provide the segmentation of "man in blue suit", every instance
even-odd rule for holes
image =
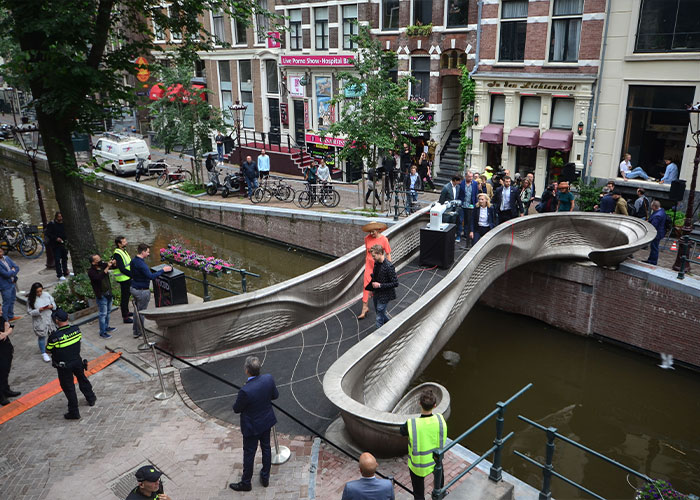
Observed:
[[[517,217],[522,213],[522,202],[520,198],[520,192],[517,187],[511,185],[511,179],[508,175],[503,178],[504,185],[495,189],[493,198],[491,201],[497,214],[498,224],[500,224]]]
[[[261,484],[266,488],[269,484],[271,461],[270,430],[277,422],[272,406],[272,400],[277,399],[279,395],[273,377],[269,374],[260,375],[261,362],[256,356],[250,356],[246,358],[244,368],[248,379],[246,383],[241,389],[233,406],[233,412],[241,414],[240,420],[241,430],[243,437],[243,472],[240,482],[229,484],[230,488],[236,491],[250,491],[255,455],[259,442],[262,454],[262,469],[260,473]]]
[[[9,257],[5,255],[5,251],[0,247],[0,292],[2,296],[2,316],[8,322],[20,319],[21,318],[14,315],[14,308],[16,297],[16,289],[17,275],[20,270],[19,266]]]
[[[468,237],[469,222],[472,217],[473,211],[477,203],[477,198],[479,187],[478,181],[473,180],[473,175],[471,171],[467,170],[463,179],[460,184],[458,198],[460,200],[463,213],[462,221],[463,227],[458,227],[458,233],[463,232],[466,239],[467,247],[470,243],[470,239]]]
[[[391,480],[378,478],[374,475],[378,466],[376,459],[372,454],[365,452],[360,457],[359,462],[362,478],[346,483],[341,500],[394,500],[395,496],[393,486]]]

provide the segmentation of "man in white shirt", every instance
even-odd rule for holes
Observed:
[[[625,180],[637,178],[641,178],[646,181],[649,180],[649,177],[644,170],[640,167],[632,168],[631,161],[631,154],[626,153],[619,167],[621,176]]]

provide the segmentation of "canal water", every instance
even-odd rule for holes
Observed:
[[[516,434],[505,446],[504,469],[539,489],[542,484],[542,471],[513,454],[514,448],[544,464],[546,434],[516,418],[522,415],[546,427],[556,427],[560,433],[648,476],[668,480],[681,492],[700,494],[700,374],[678,368],[672,371],[658,368],[659,360],[599,341],[564,332],[539,321],[477,305],[439,355],[432,362],[417,382],[433,380],[445,385],[451,395],[451,415],[448,421],[449,437],[456,438],[530,381],[535,385],[506,409],[505,434],[513,430]],[[554,455],[555,470],[608,499],[634,498],[625,473],[591,455],[587,455],[568,444],[558,440]],[[495,433],[495,418],[462,443],[480,456],[492,446]],[[558,499],[592,498],[553,477],[553,496]],[[636,485],[640,482],[631,476],[628,481]]]
[[[328,258],[229,231],[224,231],[205,224],[198,223],[90,188],[85,188],[85,194],[92,225],[100,252],[114,247],[114,238],[118,235],[124,235],[129,243],[128,248],[133,253],[139,242],[148,243],[151,247],[150,265],[160,264],[159,250],[171,242],[181,243],[184,247],[206,256],[213,256],[227,260],[236,268],[244,268],[261,276],[247,278],[248,290],[257,290],[305,273],[327,263]],[[8,219],[18,219],[36,224],[41,222],[32,176],[29,168],[0,165],[0,217]],[[51,220],[57,208],[49,175],[40,172],[40,179],[47,216]],[[208,279],[211,283],[240,292],[241,282],[240,275],[236,273]],[[202,284],[187,279],[188,292],[202,296]],[[221,298],[231,295],[210,287],[210,293],[213,298]],[[187,275],[201,279],[201,272],[183,269]]]
[[[504,469],[539,489],[541,485],[542,471],[513,455],[514,448],[543,463],[545,451],[545,434],[517,419],[521,414],[542,425],[555,427],[563,434],[651,477],[670,480],[677,490],[700,494],[700,375],[684,370],[666,371],[659,368],[655,359],[591,339],[570,334],[529,318],[476,306],[443,350],[415,383],[432,379],[446,386],[452,397],[452,411],[448,424],[450,437],[456,437],[530,381],[534,386],[506,409],[505,432],[515,431],[515,436],[504,448]],[[145,242],[153,246],[152,264],[158,264],[158,249],[175,240],[200,253],[228,259],[233,265],[261,274],[261,279],[249,278],[250,289],[257,289],[297,276],[328,262],[324,258],[187,220],[90,189],[85,190],[98,245],[103,249],[111,245],[115,235],[124,234],[131,243]],[[555,470],[610,499],[633,498],[634,493],[625,474],[608,464],[559,441],[554,456]],[[0,217],[36,222],[40,219],[29,169],[0,167]],[[496,432],[493,419],[462,444],[480,454],[490,447]],[[553,496],[559,500],[591,498],[553,478]],[[47,212],[52,213],[56,208],[48,175],[41,175]],[[217,279],[217,283],[240,291],[239,276],[227,276]],[[201,296],[201,286],[188,280],[188,290]],[[225,295],[213,290],[214,297]],[[630,476],[632,484],[640,483]]]

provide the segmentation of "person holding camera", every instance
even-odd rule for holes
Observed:
[[[146,465],[141,467],[136,471],[135,476],[138,483],[137,487],[132,490],[125,500],[141,500],[145,499],[160,500],[171,500],[169,496],[164,493],[163,484],[161,479],[162,473],[157,469],[151,465]]]
[[[10,257],[5,255],[5,250],[0,247],[0,293],[2,297],[2,316],[8,322],[20,319],[20,317],[14,315],[14,306],[16,299],[16,286],[17,278],[20,268]]]
[[[91,256],[90,260],[91,266],[88,271],[88,275],[95,295],[98,307],[99,335],[103,338],[111,338],[110,332],[117,329],[109,326],[112,298],[111,281],[109,275],[110,271],[117,268],[117,263],[114,258],[108,262],[102,261],[101,256],[97,254]]]

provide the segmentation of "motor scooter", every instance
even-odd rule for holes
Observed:
[[[206,191],[208,195],[213,196],[220,190],[224,198],[228,197],[229,193],[229,189],[224,180],[223,184],[220,179],[221,170],[212,169],[209,173],[209,181],[206,186]]]
[[[231,171],[225,177],[223,183],[226,188],[225,192],[222,188],[222,197],[225,198],[229,196],[231,192],[236,192],[240,190],[241,181],[240,177],[240,173]]]

